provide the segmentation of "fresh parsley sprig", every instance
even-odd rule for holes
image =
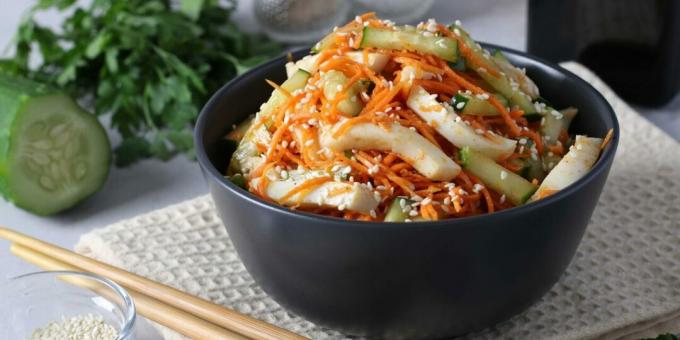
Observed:
[[[115,148],[116,165],[124,166],[143,158],[154,157],[166,160],[179,153],[193,157],[192,126],[200,108],[215,90],[230,79],[278,53],[281,47],[261,36],[242,33],[229,18],[236,6],[235,0],[184,0],[176,2],[168,0],[95,0],[87,7],[79,6],[75,0],[40,0],[19,26],[14,45],[15,54],[11,59],[0,61],[0,68],[12,73],[58,86],[77,98],[94,100],[93,110],[98,115],[111,114],[111,126],[120,133],[122,140]],[[60,29],[54,30],[40,25],[35,18],[35,13],[54,8],[68,14]],[[28,67],[32,54],[37,54],[39,62],[37,67]]]

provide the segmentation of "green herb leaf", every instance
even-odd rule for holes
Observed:
[[[176,10],[168,0],[94,0],[85,6],[74,0],[40,0],[19,25],[15,39],[15,55],[9,60],[0,60],[0,70],[58,86],[76,98],[94,99],[92,109],[98,115],[111,114],[111,125],[122,137],[121,143],[115,147],[116,165],[123,166],[148,157],[167,159],[181,152],[192,158],[195,154],[193,148],[192,127],[200,109],[212,93],[233,77],[272,57],[280,51],[280,46],[259,35],[251,35],[241,32],[229,18],[236,5],[236,1],[200,0],[181,0]],[[60,28],[54,30],[39,25],[34,18],[41,12],[55,9],[67,15]],[[40,62],[35,69],[29,69],[29,60],[34,54]]]

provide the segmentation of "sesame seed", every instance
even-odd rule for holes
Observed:
[[[473,188],[473,192],[475,193],[479,193],[480,191],[484,189],[484,186],[478,183],[474,184]]]
[[[314,144],[314,141],[313,140],[309,140],[305,142],[305,146],[310,146]]]
[[[499,200],[501,204],[505,203],[506,199],[506,195],[504,193],[502,196],[501,194],[500,200]]]
[[[460,102],[456,104],[455,107],[460,110],[464,108],[466,104],[465,102]]]
[[[376,218],[377,216],[376,211],[374,210],[370,210],[369,214],[372,218]]]
[[[408,223],[411,222],[412,222],[412,220],[408,218],[407,218],[403,221]]]
[[[411,210],[408,214],[410,215],[408,216],[414,217],[420,214],[418,212],[417,210]]]
[[[341,211],[345,210],[346,206],[345,204],[341,204],[338,206],[338,210]]]
[[[505,180],[507,178],[508,174],[506,171],[502,170],[500,173],[500,176],[501,180]]]
[[[477,129],[475,129],[475,133],[480,134],[478,135],[482,135],[484,134],[484,130],[483,130],[479,128]]]

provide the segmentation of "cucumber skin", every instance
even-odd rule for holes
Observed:
[[[371,47],[387,49],[405,49],[425,54],[430,54],[446,60],[450,62],[456,62],[458,55],[458,48],[456,40],[446,37],[426,37],[417,32],[403,31],[394,31],[380,28],[364,27],[360,47]],[[436,44],[433,40],[441,40],[444,45],[448,44],[447,48]],[[402,39],[392,39],[400,35]],[[414,41],[409,40],[414,39]]]
[[[11,132],[15,127],[15,123],[18,112],[22,112],[28,101],[32,97],[52,94],[53,90],[46,86],[10,76],[0,72],[0,108],[11,114],[0,114],[0,194],[10,201],[11,195],[7,181],[9,156],[11,148]]]
[[[404,222],[409,216],[408,214],[402,211],[401,206],[399,202],[403,200],[408,205],[412,205],[413,201],[407,198],[403,197],[397,197],[390,205],[384,219],[384,222]]]
[[[43,84],[7,75],[0,71],[0,194],[8,201],[20,208],[37,215],[46,216],[68,209],[91,196],[101,188],[108,177],[112,160],[110,141],[104,128],[93,115],[81,109],[82,118],[91,120],[93,127],[103,135],[107,145],[108,154],[101,183],[89,193],[85,195],[72,205],[55,211],[36,209],[16,201],[8,183],[9,171],[9,165],[11,161],[12,139],[12,133],[17,126],[20,114],[32,98],[54,95],[61,95],[71,98],[55,89]],[[73,105],[80,108],[74,100]]]
[[[468,146],[460,150],[461,165],[466,169],[470,170],[471,173],[477,177],[488,187],[506,195],[507,199],[516,205],[524,204],[531,196],[536,191],[537,187],[519,175],[506,169],[508,178],[505,179],[506,186],[503,186],[495,180],[489,181],[485,181],[484,175],[475,170],[476,166],[472,164],[475,157],[479,160],[476,162],[491,162],[487,165],[502,167],[491,159],[472,150]],[[525,192],[520,195],[517,191],[509,187],[511,180],[515,186],[522,186]]]

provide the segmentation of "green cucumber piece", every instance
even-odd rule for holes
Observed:
[[[521,91],[529,96],[531,100],[535,100],[540,97],[539,89],[538,88],[531,78],[526,75],[524,71],[519,69],[510,62],[500,50],[496,50],[493,54],[493,58],[498,68],[500,68],[502,72],[516,83],[518,84]]]
[[[246,181],[245,177],[241,174],[237,173],[230,176],[227,176],[230,181],[234,184],[241,188],[246,189]]]
[[[531,98],[520,90],[517,83],[515,87],[509,79],[496,64],[492,58],[485,54],[485,50],[475,42],[465,30],[458,26],[454,26],[450,28],[460,34],[461,40],[466,46],[469,49],[475,54],[475,58],[486,61],[487,66],[491,68],[493,73],[499,73],[498,77],[493,75],[487,70],[478,68],[474,71],[493,88],[505,97],[509,99],[510,103],[517,106],[524,111],[525,114],[531,114],[536,113],[536,109],[533,104]]]
[[[506,195],[506,198],[515,205],[519,205],[527,201],[537,188],[537,186],[518,175],[497,164],[494,160],[474,151],[467,146],[460,150],[461,165],[471,173],[478,178],[488,187],[502,194]]]
[[[347,91],[347,98],[342,100],[338,104],[338,109],[343,112],[350,115],[355,116],[359,114],[363,108],[363,104],[359,99],[357,95],[362,91],[368,87],[369,81],[367,80],[359,80],[350,87]],[[340,90],[338,87],[343,87],[349,79],[340,71],[332,70],[324,73],[322,80],[324,95],[328,100],[333,100]]]
[[[36,214],[45,215],[57,213],[75,205],[100,189],[108,176],[111,160],[111,147],[105,131],[96,117],[80,108],[72,98],[60,92],[37,83],[0,74],[0,193],[9,201],[21,208]]]
[[[528,160],[519,158],[515,158],[509,161],[510,164],[519,168],[520,169],[514,173],[516,173],[521,176],[525,178],[529,175],[528,174],[530,167]]]
[[[451,105],[456,111],[464,114],[484,116],[495,116],[500,114],[496,107],[492,105],[487,99],[481,99],[474,95],[459,92],[451,99]],[[498,100],[503,106],[508,107],[508,101],[503,96],[496,94],[491,95]]]
[[[562,157],[557,155],[547,154],[542,159],[542,165],[546,172],[550,172],[560,161]]]
[[[282,93],[278,90],[274,90],[268,100],[260,108],[259,119],[265,119],[265,124],[259,124],[256,129],[252,123],[244,135],[235,151],[233,153],[228,168],[227,174],[242,173],[247,175],[261,161],[259,158],[260,153],[257,147],[257,141],[266,144],[271,136],[267,128],[271,123],[272,118],[271,113],[280,105],[284,103],[287,99],[286,95]],[[282,89],[291,92],[304,88],[310,76],[309,72],[299,69],[293,75],[280,85]]]
[[[526,159],[528,167],[525,178],[530,181],[535,179],[539,181],[539,182],[543,180],[547,174],[543,165],[542,157],[537,157],[537,159],[530,158]]]
[[[390,205],[384,218],[384,222],[404,222],[405,220],[410,218],[409,213],[402,208],[402,204],[410,207],[414,201],[404,197],[397,197]]]
[[[544,120],[541,125],[539,131],[548,145],[554,144],[557,140],[562,130],[568,130],[571,122],[578,112],[578,110],[574,108],[569,108],[559,111],[557,111],[550,107],[546,107],[545,113],[543,116]]]
[[[267,127],[271,124],[271,117],[269,117],[276,108],[287,100],[287,96],[278,90],[274,90],[270,97],[260,109],[260,116],[268,118]],[[291,93],[296,90],[304,88],[311,74],[303,69],[298,69],[293,75],[280,85],[281,88]]]
[[[419,52],[425,54],[431,54],[451,62],[455,62],[458,56],[456,40],[447,37],[435,36],[426,36],[421,33],[416,31],[394,30],[370,27],[364,27],[363,34],[360,46],[363,48],[367,47],[397,50],[407,50]]]

